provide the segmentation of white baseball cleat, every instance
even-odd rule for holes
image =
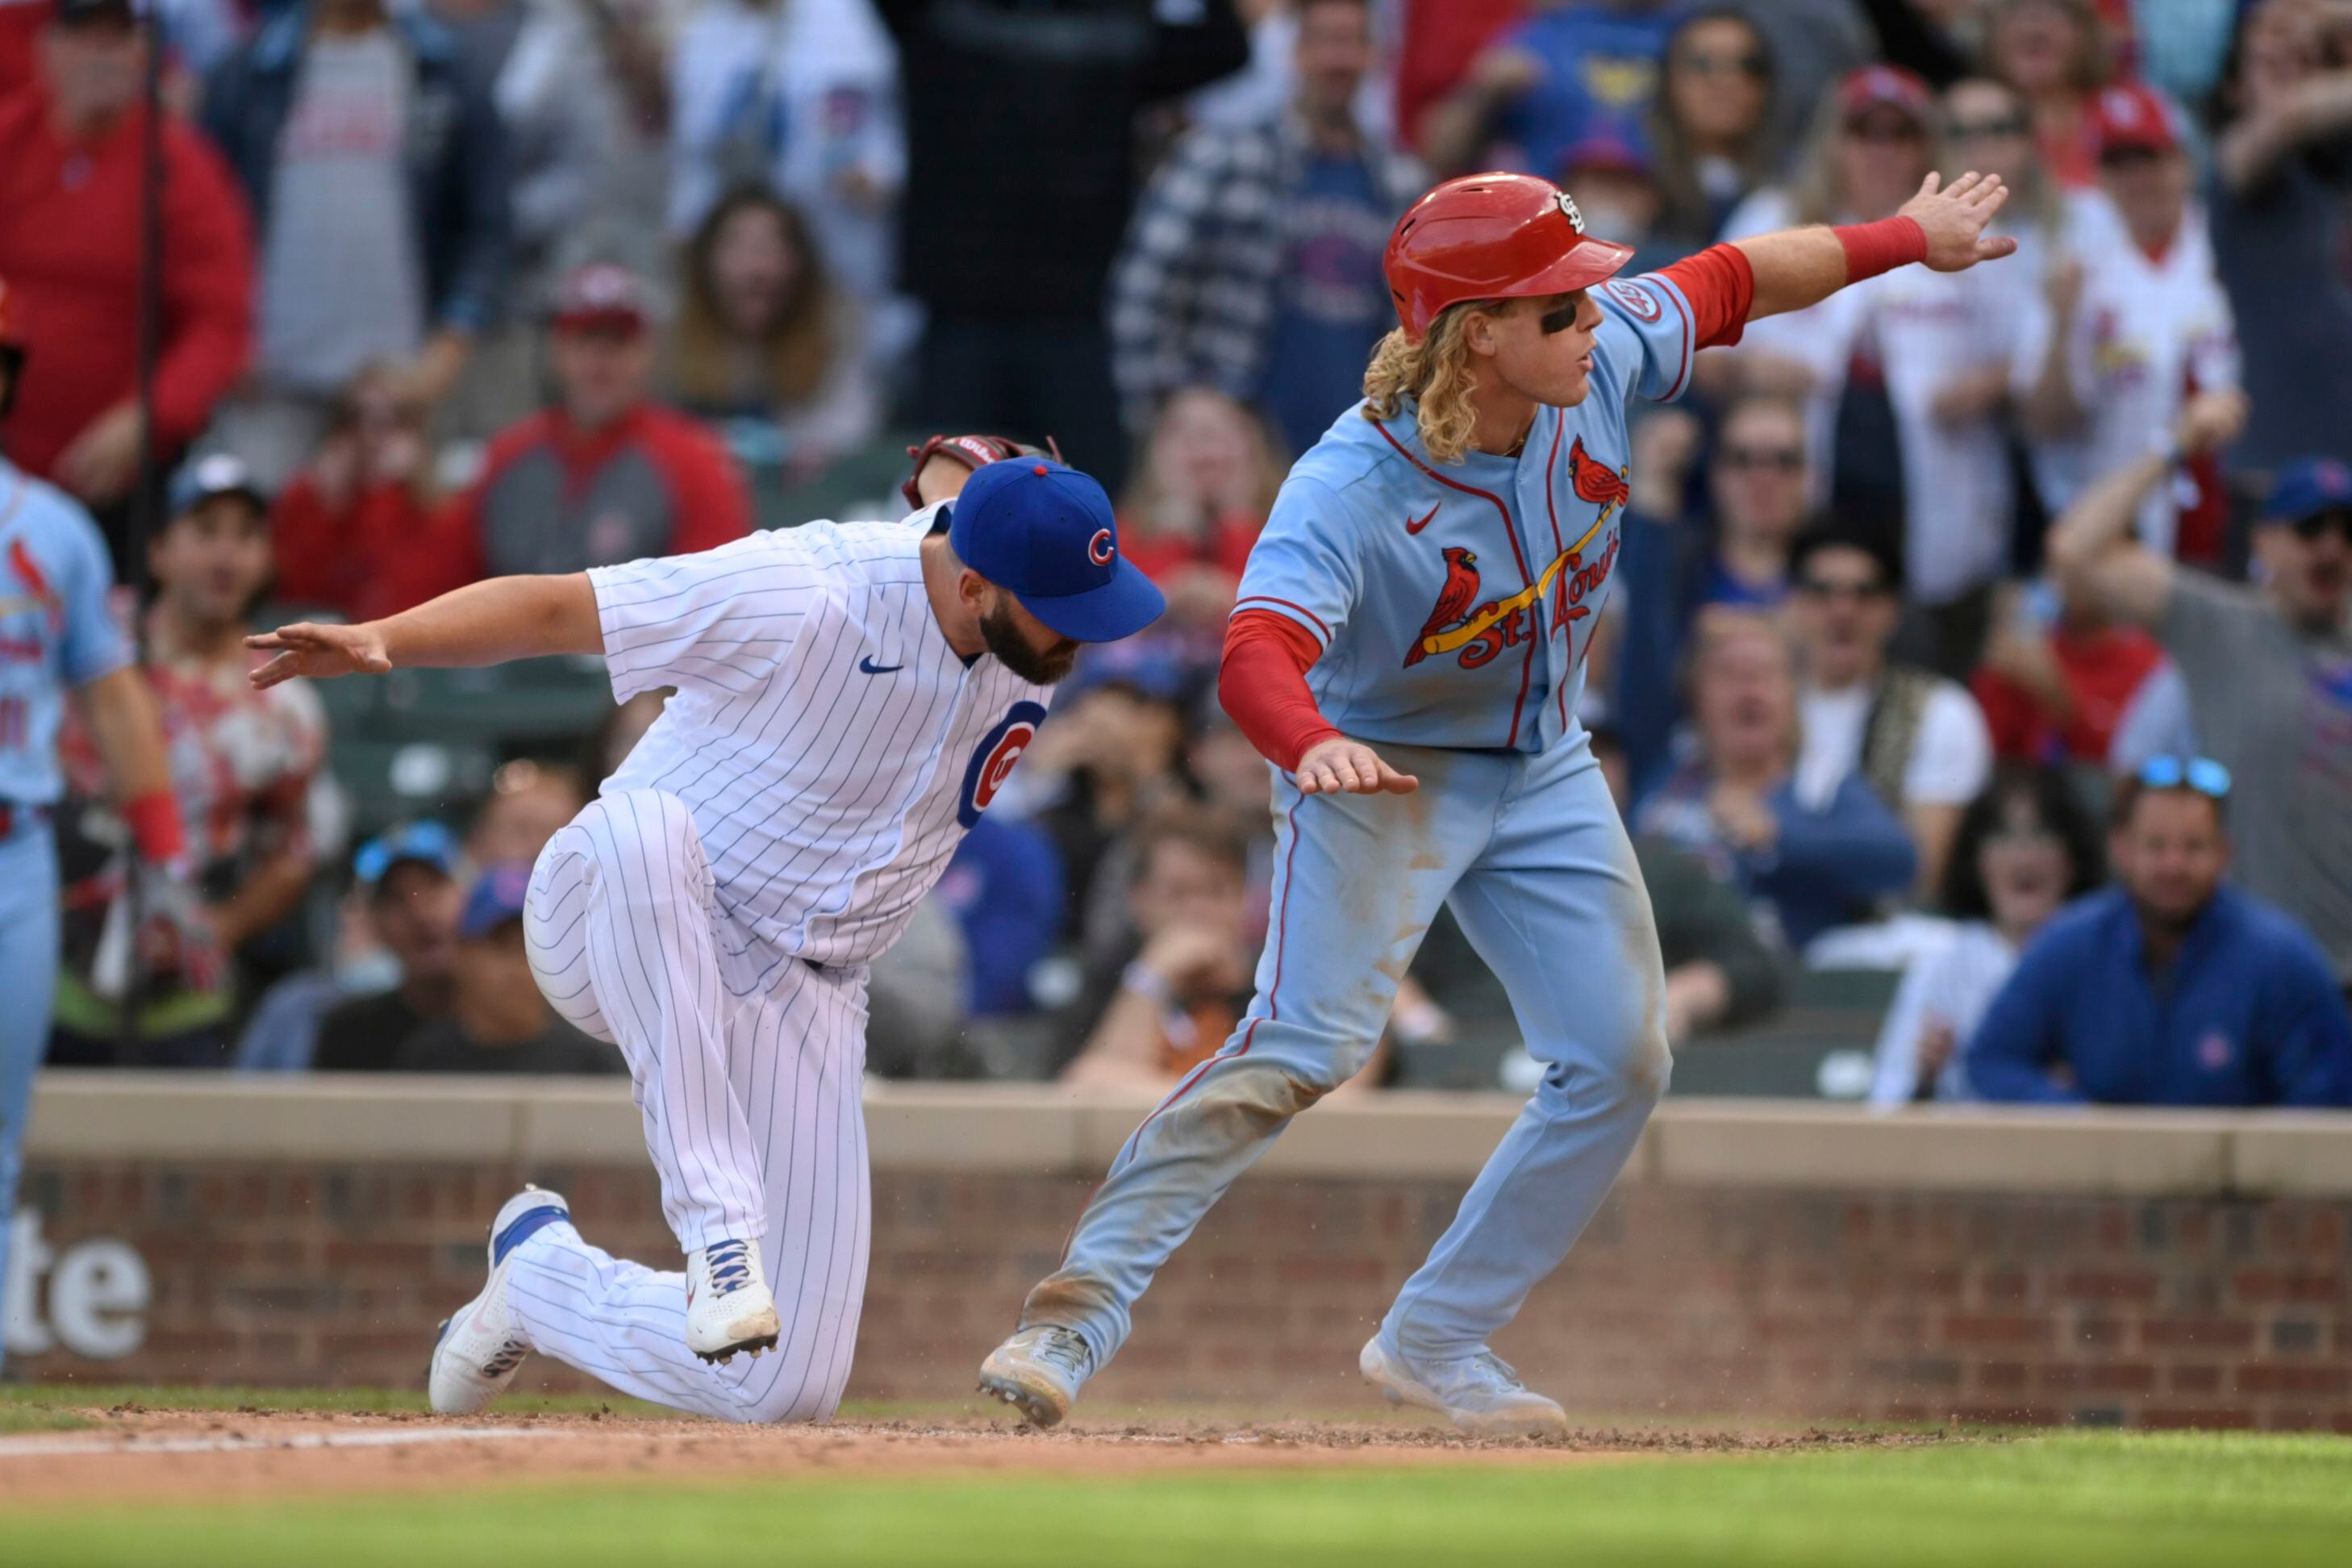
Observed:
[[[1076,1331],[1055,1325],[1038,1325],[1019,1330],[985,1359],[980,1373],[979,1391],[1015,1406],[1033,1426],[1046,1429],[1064,1420],[1093,1367],[1093,1352]]]
[[[1407,1405],[1441,1413],[1467,1436],[1566,1436],[1570,1426],[1559,1404],[1524,1386],[1514,1369],[1490,1351],[1457,1360],[1412,1362],[1384,1346],[1377,1333],[1360,1352],[1360,1371],[1366,1381],[1381,1391],[1391,1405]]]
[[[560,1194],[528,1185],[501,1207],[490,1226],[488,1280],[479,1294],[440,1324],[428,1366],[430,1407],[438,1414],[475,1415],[506,1389],[532,1347],[509,1310],[507,1289],[513,1253],[524,1239],[549,1224],[569,1221],[568,1205]]]
[[[689,1351],[707,1363],[727,1364],[738,1352],[748,1351],[754,1356],[776,1346],[781,1326],[772,1293],[763,1279],[757,1243],[728,1238],[692,1252],[688,1258],[686,1341]]]

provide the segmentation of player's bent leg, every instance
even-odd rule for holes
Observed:
[[[1533,765],[1528,785],[1501,814],[1495,843],[1455,889],[1450,903],[1468,939],[1504,982],[1530,1051],[1546,1068],[1538,1088],[1465,1197],[1454,1221],[1401,1292],[1374,1342],[1416,1367],[1461,1369],[1485,1356],[1489,1337],[1514,1318],[1532,1286],[1554,1269],[1605,1198],[1666,1086],[1672,1061],[1663,1026],[1664,975],[1648,895],[1605,784],[1582,745]],[[1514,1376],[1488,1391],[1507,1401]],[[1496,1363],[1475,1380],[1493,1384],[1496,1367]]]
[[[761,1146],[767,1204],[775,1218],[761,1243],[763,1268],[773,1285],[781,1322],[775,1354],[713,1364],[687,1346],[688,1275],[618,1258],[585,1240],[571,1224],[553,1226],[516,1250],[508,1299],[520,1332],[532,1348],[594,1375],[623,1392],[707,1416],[742,1422],[824,1420],[837,1408],[849,1373],[870,1247],[870,1204],[862,1107],[864,971],[819,972],[797,962],[782,987],[736,999],[728,1019],[733,1084]]]
[[[1301,797],[1287,781],[1278,781],[1274,922],[1257,973],[1257,997],[1223,1051],[1177,1088],[1129,1139],[1078,1221],[1062,1267],[1028,1293],[1018,1332],[984,1366],[982,1386],[1045,1426],[1061,1418],[1080,1384],[1115,1354],[1131,1330],[1131,1310],[1166,1258],[1296,1115],[1358,1070],[1379,1040],[1400,980],[1451,884],[1486,844],[1494,797],[1512,763],[1482,755],[1397,748],[1396,765],[1422,776],[1414,795]]]
[[[760,1152],[730,1082],[725,1037],[728,999],[721,983],[710,869],[685,804],[664,791],[624,791],[593,801],[551,838],[537,862],[525,913],[525,932],[532,968],[551,1005],[578,1027],[616,1043],[627,1061],[652,1159],[661,1177],[665,1217],[687,1251],[760,1237],[767,1227]]]
[[[33,823],[0,843],[0,1301],[5,1301],[24,1135],[34,1081],[47,1047],[53,990],[59,962],[57,870],[53,844],[44,825]]]

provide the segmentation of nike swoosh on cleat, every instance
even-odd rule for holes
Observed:
[[[1405,521],[1405,527],[1409,535],[1418,535],[1434,517],[1443,505],[1442,500],[1439,504],[1432,508],[1430,511],[1418,520],[1408,518]]]
[[[858,667],[862,672],[871,675],[878,675],[895,672],[903,668],[903,663],[887,666],[877,666],[872,661],[871,655],[861,658]]]

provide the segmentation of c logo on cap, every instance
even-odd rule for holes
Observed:
[[[985,735],[972,752],[962,784],[957,814],[960,824],[968,829],[975,826],[1014,768],[1047,714],[1044,705],[1024,700],[1013,704],[1004,718]]]
[[[1087,551],[1090,561],[1097,566],[1108,566],[1116,557],[1116,548],[1111,529],[1106,528],[1097,531],[1089,541]]]

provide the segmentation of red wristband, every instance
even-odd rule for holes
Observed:
[[[1898,216],[1871,223],[1834,227],[1832,232],[1844,249],[1848,286],[1888,271],[1899,266],[1925,260],[1927,253],[1927,237],[1917,220]]]
[[[123,803],[120,812],[130,828],[141,859],[158,866],[176,860],[185,852],[185,841],[175,799],[168,789],[157,789]]]

